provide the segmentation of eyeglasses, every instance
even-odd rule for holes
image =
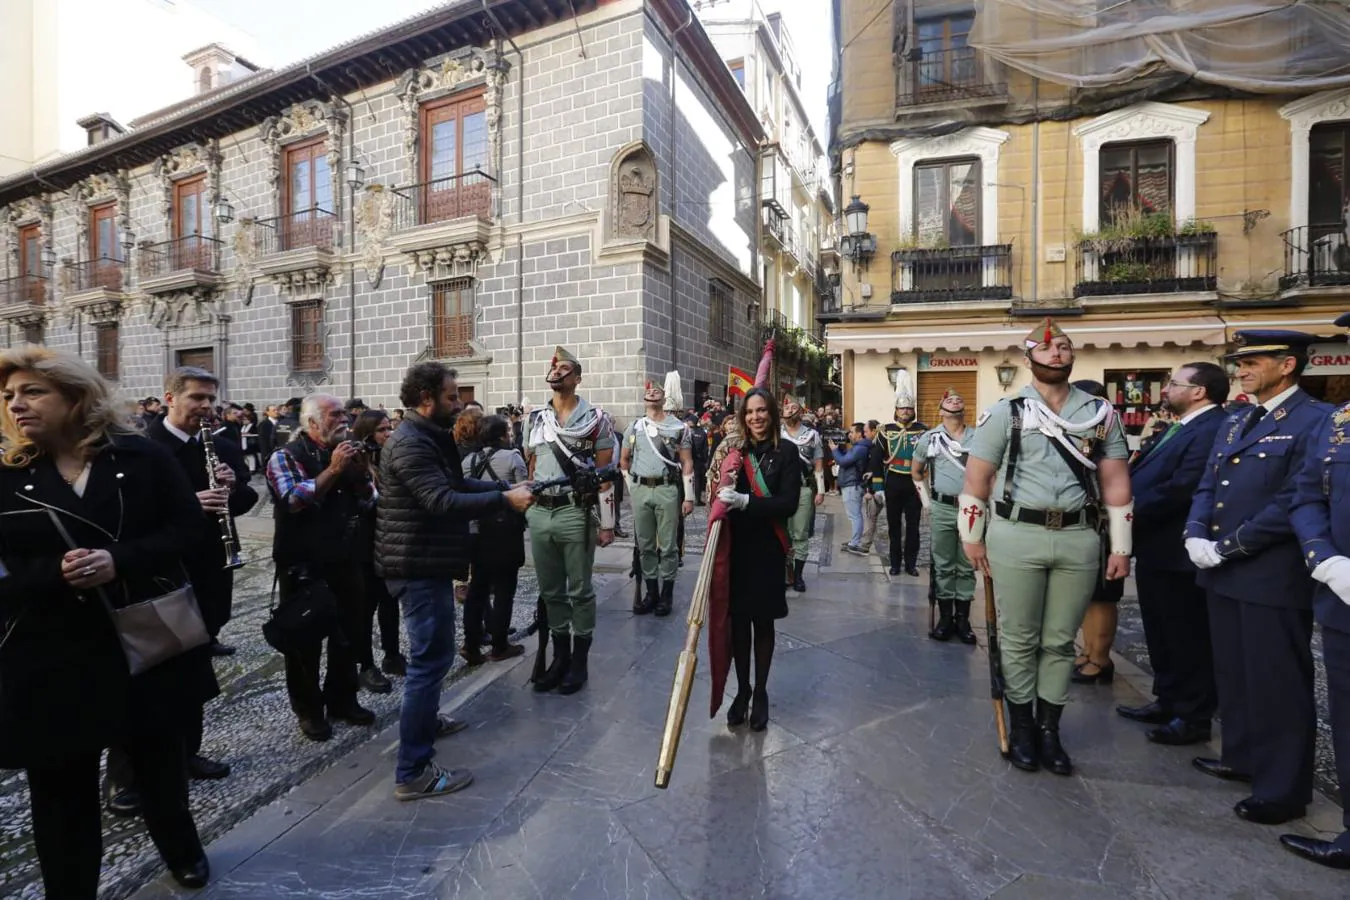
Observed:
[[[1196,384],[1177,381],[1173,379],[1168,382],[1168,387],[1181,387],[1192,388],[1203,387]]]

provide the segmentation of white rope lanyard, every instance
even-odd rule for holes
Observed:
[[[1074,433],[1081,437],[1097,428],[1108,416],[1113,408],[1104,401],[1099,403],[1096,413],[1089,419],[1079,423],[1070,422],[1062,418],[1049,409],[1039,398],[1027,397],[1024,405],[1023,422],[1023,429],[1035,429],[1061,444],[1081,463],[1093,472],[1097,469],[1096,463],[1087,458],[1065,432]]]

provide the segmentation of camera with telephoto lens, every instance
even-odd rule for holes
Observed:
[[[849,442],[848,434],[846,430],[837,426],[826,428],[821,430],[822,439],[829,443],[845,444]]]

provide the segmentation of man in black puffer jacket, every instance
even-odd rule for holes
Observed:
[[[401,718],[395,794],[398,799],[409,800],[455,792],[472,782],[469,770],[445,770],[434,763],[434,740],[463,726],[438,714],[441,685],[450,668],[455,648],[455,608],[453,580],[467,577],[471,547],[470,521],[508,506],[523,513],[534,501],[527,485],[511,489],[503,482],[466,479],[450,428],[459,406],[456,371],[429,361],[410,367],[401,385],[400,398],[406,411],[404,421],[382,448],[375,542],[375,566],[402,609],[410,646]]]

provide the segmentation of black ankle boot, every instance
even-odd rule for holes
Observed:
[[[1054,774],[1065,776],[1071,775],[1073,771],[1071,760],[1061,744],[1059,736],[1059,725],[1064,706],[1050,703],[1042,699],[1037,700],[1037,720],[1039,731],[1039,747],[1041,760],[1046,768]]]
[[[955,612],[954,616],[955,632],[959,640],[965,645],[974,645],[978,642],[970,624],[970,612],[972,601],[966,600],[957,600],[955,604]]]
[[[1035,721],[1032,702],[1022,704],[1007,702],[1010,724],[1009,747],[1008,759],[1014,767],[1030,772],[1038,771],[1040,765],[1037,739],[1038,733]]]
[[[752,731],[765,731],[769,718],[769,709],[767,693],[764,689],[757,689],[753,692],[749,722]]]
[[[573,694],[581,690],[588,678],[588,653],[592,643],[592,636],[575,636],[572,641],[572,655],[569,668],[558,689],[559,693],[565,695]]]
[[[794,560],[794,579],[792,585],[794,591],[799,592],[805,592],[807,588],[803,576],[804,569],[806,562],[801,560]]]
[[[745,724],[752,691],[746,690],[739,690],[729,707],[727,714],[727,726],[733,728]]]
[[[955,626],[953,622],[953,610],[952,601],[940,599],[936,601],[939,615],[936,626],[930,631],[928,636],[935,641],[947,642],[956,632]]]
[[[550,637],[554,647],[554,656],[553,661],[541,678],[536,680],[532,689],[536,692],[549,692],[559,687],[570,669],[572,656],[572,639],[569,633],[552,632]]]
[[[673,610],[673,592],[674,586],[673,581],[668,581],[662,584],[660,594],[655,606],[655,615],[659,617],[669,616]]]
[[[646,593],[633,604],[632,612],[637,615],[645,615],[653,611],[657,604],[658,592],[658,579],[645,579]]]

